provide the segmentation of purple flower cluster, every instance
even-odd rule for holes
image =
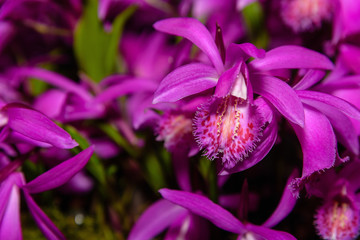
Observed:
[[[0,4],[0,167],[0,239],[21,239],[34,230],[26,219],[30,214],[46,239],[78,238],[147,240],[157,237],[168,239],[209,239],[274,240],[309,239],[355,240],[360,232],[360,144],[360,2],[353,0],[188,0],[178,1],[156,0],[86,0],[51,1],[47,0],[2,0]],[[43,203],[47,210],[53,208],[62,209],[53,223],[36,202]],[[88,221],[76,219],[64,224],[62,219],[71,218],[78,210]],[[29,209],[20,208],[22,197]]]

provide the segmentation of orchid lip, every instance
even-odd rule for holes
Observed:
[[[201,148],[205,149],[205,156],[212,160],[220,157],[225,168],[233,168],[239,161],[243,161],[256,147],[261,138],[264,124],[263,118],[257,108],[257,107],[240,98],[229,95],[222,98],[213,97],[206,103],[201,106],[195,117],[194,124],[194,135]]]

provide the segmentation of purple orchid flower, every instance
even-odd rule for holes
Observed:
[[[20,219],[20,190],[22,190],[29,209],[34,218],[36,223],[44,235],[48,239],[66,239],[60,231],[52,222],[40,208],[33,199],[31,195],[37,193],[53,189],[62,185],[67,182],[86,165],[93,152],[93,147],[89,147],[75,156],[67,160],[37,177],[28,183],[25,182],[24,175],[20,172],[10,172],[8,167],[3,167],[0,171],[0,175],[3,180],[0,185],[0,195],[2,196],[0,200],[0,237],[3,239],[22,239]]]
[[[294,32],[298,32],[309,31],[320,28],[323,22],[331,19],[334,8],[335,10],[334,2],[336,1],[328,0],[285,0],[281,2],[281,16],[285,24],[292,28]]]
[[[37,98],[34,104],[38,110],[39,110],[53,118],[63,122],[75,120],[97,118],[103,116],[105,108],[103,105],[94,102],[94,98],[85,84],[78,84],[64,76],[55,72],[35,67],[17,67],[9,70],[7,76],[13,81],[18,82],[22,82],[31,77],[36,78],[49,84],[56,87],[58,89],[51,90],[44,93]]]
[[[329,239],[348,240],[355,239],[359,235],[360,227],[360,197],[358,191],[360,187],[359,180],[359,176],[358,172],[360,167],[359,159],[355,159],[344,166],[344,168],[338,171],[334,168],[328,170],[323,173],[318,173],[314,175],[307,181],[306,186],[307,192],[309,195],[318,197],[323,199],[323,203],[319,206],[315,215],[315,221],[314,223],[320,237],[324,239]]]
[[[260,97],[254,100],[253,93],[261,95],[268,101],[287,119],[300,127],[304,127],[304,112],[301,101],[293,90],[284,82],[270,74],[271,70],[279,69],[302,68],[332,69],[333,65],[325,56],[310,50],[296,46],[285,46],[274,49],[266,53],[249,43],[241,44],[230,44],[226,52],[221,54],[217,48],[215,42],[206,28],[198,20],[190,18],[175,18],[159,21],[153,26],[160,31],[184,37],[191,41],[201,49],[208,57],[212,65],[201,63],[193,63],[179,67],[165,77],[155,93],[153,103],[166,102],[174,102],[191,95],[197,94],[209,89],[215,89],[208,102],[202,105],[196,115],[194,122],[195,129],[194,134],[201,147],[206,150],[205,155],[211,159],[220,158],[224,167],[223,172],[234,172],[243,170],[252,166],[262,159],[272,147],[276,138],[276,126],[271,108]],[[255,60],[247,64],[248,58],[254,56]]]
[[[160,194],[166,199],[175,204],[187,209],[194,214],[198,215],[208,220],[218,227],[225,230],[239,235],[237,239],[263,239],[286,240],[295,239],[293,236],[285,232],[274,230],[271,229],[289,214],[293,208],[296,202],[296,198],[293,197],[288,187],[286,187],[279,203],[276,209],[273,213],[270,218],[266,220],[263,224],[259,226],[248,222],[242,222],[225,209],[203,196],[198,194],[183,191],[164,189],[159,190]],[[296,170],[288,180],[287,185],[296,174]]]

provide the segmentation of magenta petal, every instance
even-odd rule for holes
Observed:
[[[236,1],[237,3],[237,10],[242,10],[250,4],[258,0],[238,0]]]
[[[70,179],[77,173],[86,165],[92,154],[94,149],[92,145],[75,156],[61,163],[55,167],[42,174],[30,182],[23,187],[30,193],[37,193],[49,190],[60,186],[67,182]]]
[[[251,66],[257,69],[262,71],[266,71],[275,69],[290,68],[303,68],[326,69],[333,69],[333,64],[326,56],[312,50],[303,47],[297,46],[282,46],[271,50],[267,52],[265,57],[261,59],[256,59],[250,63]]]
[[[189,164],[190,164],[190,160],[188,156],[188,151],[186,151],[182,148],[179,148],[175,149],[172,155],[173,161],[173,165],[175,174],[179,187],[183,190],[187,191],[191,191],[192,190],[191,183],[190,169]]]
[[[293,89],[298,90],[303,90],[307,89],[311,87],[322,79],[325,75],[325,71],[321,70],[314,70],[310,69],[303,77],[293,88]]]
[[[239,234],[245,232],[245,226],[236,218],[229,212],[205,197],[197,194],[182,191],[166,189],[158,190],[164,198],[191,211],[192,212],[207,219],[213,223],[214,225],[227,231]]]
[[[189,212],[185,215],[183,217],[178,219],[172,224],[167,232],[165,237],[164,240],[169,240],[190,239],[188,240],[197,239],[209,239],[209,222],[201,217],[196,215]]]
[[[301,101],[310,105],[314,104],[323,103],[333,107],[344,113],[346,115],[352,118],[356,119],[360,119],[360,110],[348,102],[340,98],[324,93],[312,91],[297,91],[298,96],[301,98]]]
[[[60,232],[60,231],[40,208],[35,202],[28,192],[24,190],[24,196],[30,212],[34,218],[35,221],[41,231],[47,239],[52,239],[56,240],[61,239],[65,239],[64,235]]]
[[[2,198],[4,198],[8,199],[8,203],[7,203],[5,212],[0,220],[0,239],[22,240],[22,234],[20,220],[20,193],[19,189],[16,185],[12,185],[11,190],[8,196],[4,195],[1,195]]]
[[[264,58],[266,51],[262,49],[258,49],[257,47],[250,43],[237,44],[231,43],[227,49],[226,54],[226,64],[231,64],[237,61],[241,60],[246,61],[249,57],[260,58]]]
[[[346,67],[350,69],[357,74],[360,74],[360,48],[356,46],[348,44],[341,44],[340,49],[340,54],[341,58],[345,63]]]
[[[24,135],[19,133],[20,132],[12,131],[10,135],[9,136],[9,140],[12,142],[25,143],[31,145],[40,147],[45,148],[54,147],[51,144],[39,141],[37,141]]]
[[[167,240],[176,240],[182,237],[187,235],[189,228],[189,227],[186,227],[185,230],[182,231],[183,227],[187,225],[188,226],[192,223],[191,222],[190,216],[191,214],[188,210],[188,213],[178,217],[169,227],[164,238],[162,239]]]
[[[54,89],[47,91],[41,95],[37,97],[33,106],[36,109],[51,118],[56,118],[60,115],[65,103],[67,94],[66,93],[66,92]]]
[[[296,201],[296,199],[289,187],[290,184],[293,179],[293,178],[298,177],[298,171],[297,169],[292,172],[292,173],[288,179],[280,201],[276,209],[273,213],[262,225],[262,226],[271,228],[275,226],[281,221],[291,212],[295,205]]]
[[[14,185],[15,186],[22,186],[24,179],[22,174],[18,172],[16,172],[7,177],[4,181],[1,181],[0,188],[0,222],[4,215],[9,202],[9,198],[11,194]]]
[[[254,239],[279,240],[296,240],[296,238],[290,234],[286,232],[274,230],[270,229],[265,227],[248,224],[246,226],[249,231],[254,233],[262,237],[263,238],[256,238]]]
[[[71,80],[57,73],[47,70],[39,68],[27,67],[21,67],[13,69],[13,73],[14,73],[16,77],[32,77],[43,80],[43,81],[48,83],[54,86],[56,86],[67,91],[73,92],[79,95],[85,99],[91,99],[91,95],[83,88],[79,85],[75,83]]]
[[[360,89],[360,75],[351,75],[349,76],[337,76],[332,79],[331,78],[328,82],[329,78],[328,76],[323,83],[316,86],[313,89],[318,91],[332,93],[343,90],[354,91],[357,93]]]
[[[1,21],[0,24],[0,33],[2,37],[1,36],[0,43],[0,53],[4,52],[3,51],[14,34],[16,28],[14,25],[7,21]],[[4,6],[3,4],[2,7]]]
[[[216,86],[214,97],[223,97],[229,94],[238,75],[240,71],[240,69],[242,62],[238,62],[240,63],[236,64],[231,68],[227,70],[223,73],[221,75]]]
[[[104,21],[110,8],[112,0],[99,0],[98,7],[98,14],[99,20],[100,18],[103,22]]]
[[[11,193],[13,184],[6,180],[2,182],[0,186],[0,192],[1,196],[0,201],[0,222],[5,213],[6,209],[9,199],[9,197]]]
[[[135,240],[142,239],[144,240],[149,239],[153,239],[157,235],[163,231],[172,224],[179,218],[188,212],[187,210],[166,200],[159,200],[148,208],[140,217],[136,222],[129,235],[127,239],[130,240]]]
[[[350,119],[345,115],[337,109],[324,103],[320,102],[313,101],[309,102],[312,107],[316,108],[316,109],[324,114],[329,120],[336,134],[338,140],[348,149],[352,151],[355,155],[359,155],[359,143],[358,136],[356,131],[354,131],[354,126]]]
[[[213,87],[215,86],[218,80],[218,76],[214,68],[208,65],[203,64],[199,63],[195,63],[180,67],[176,69],[170,73],[163,79],[154,95],[153,103],[166,102],[174,102],[190,95],[195,94]]]
[[[261,95],[270,101],[279,111],[282,115],[290,121],[300,126],[304,126],[304,112],[302,104],[299,98],[293,89],[288,85],[282,81],[274,77],[266,75],[256,75],[250,80],[252,81],[253,91]]]
[[[224,68],[220,54],[216,46],[215,42],[210,33],[202,23],[198,20],[194,18],[168,18],[170,19],[161,20],[155,23],[154,27],[156,30],[179,36],[186,38],[192,42],[202,50],[209,58],[213,64],[215,68],[219,74],[223,72]]]
[[[304,108],[305,112],[305,124],[303,128],[299,127],[298,125],[292,124],[301,145],[303,153],[303,164],[302,175],[301,180],[309,176],[313,173],[322,170],[327,169],[333,166],[335,161],[336,155],[336,141],[334,133],[331,125],[328,119],[321,113],[316,110],[312,109],[309,105]]]
[[[8,104],[3,110],[7,113],[9,118],[8,125],[12,130],[32,139],[38,141],[50,144],[56,147],[61,148],[69,149],[74,147],[78,145],[71,137],[68,133],[54,123],[47,117],[41,113],[37,111],[30,109],[23,105],[19,104]]]
[[[153,92],[157,89],[157,84],[154,82],[148,79],[140,79],[134,78],[136,79],[129,79],[124,81],[120,83],[109,87],[104,91],[95,97],[94,102],[97,103],[101,103],[113,100],[121,96],[128,94],[135,93],[141,91],[146,91]]]

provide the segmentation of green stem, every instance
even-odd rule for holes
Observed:
[[[217,172],[216,165],[213,161],[212,164],[210,166],[208,176],[209,192],[209,196],[212,201],[216,203],[218,202],[218,193],[217,176]]]

